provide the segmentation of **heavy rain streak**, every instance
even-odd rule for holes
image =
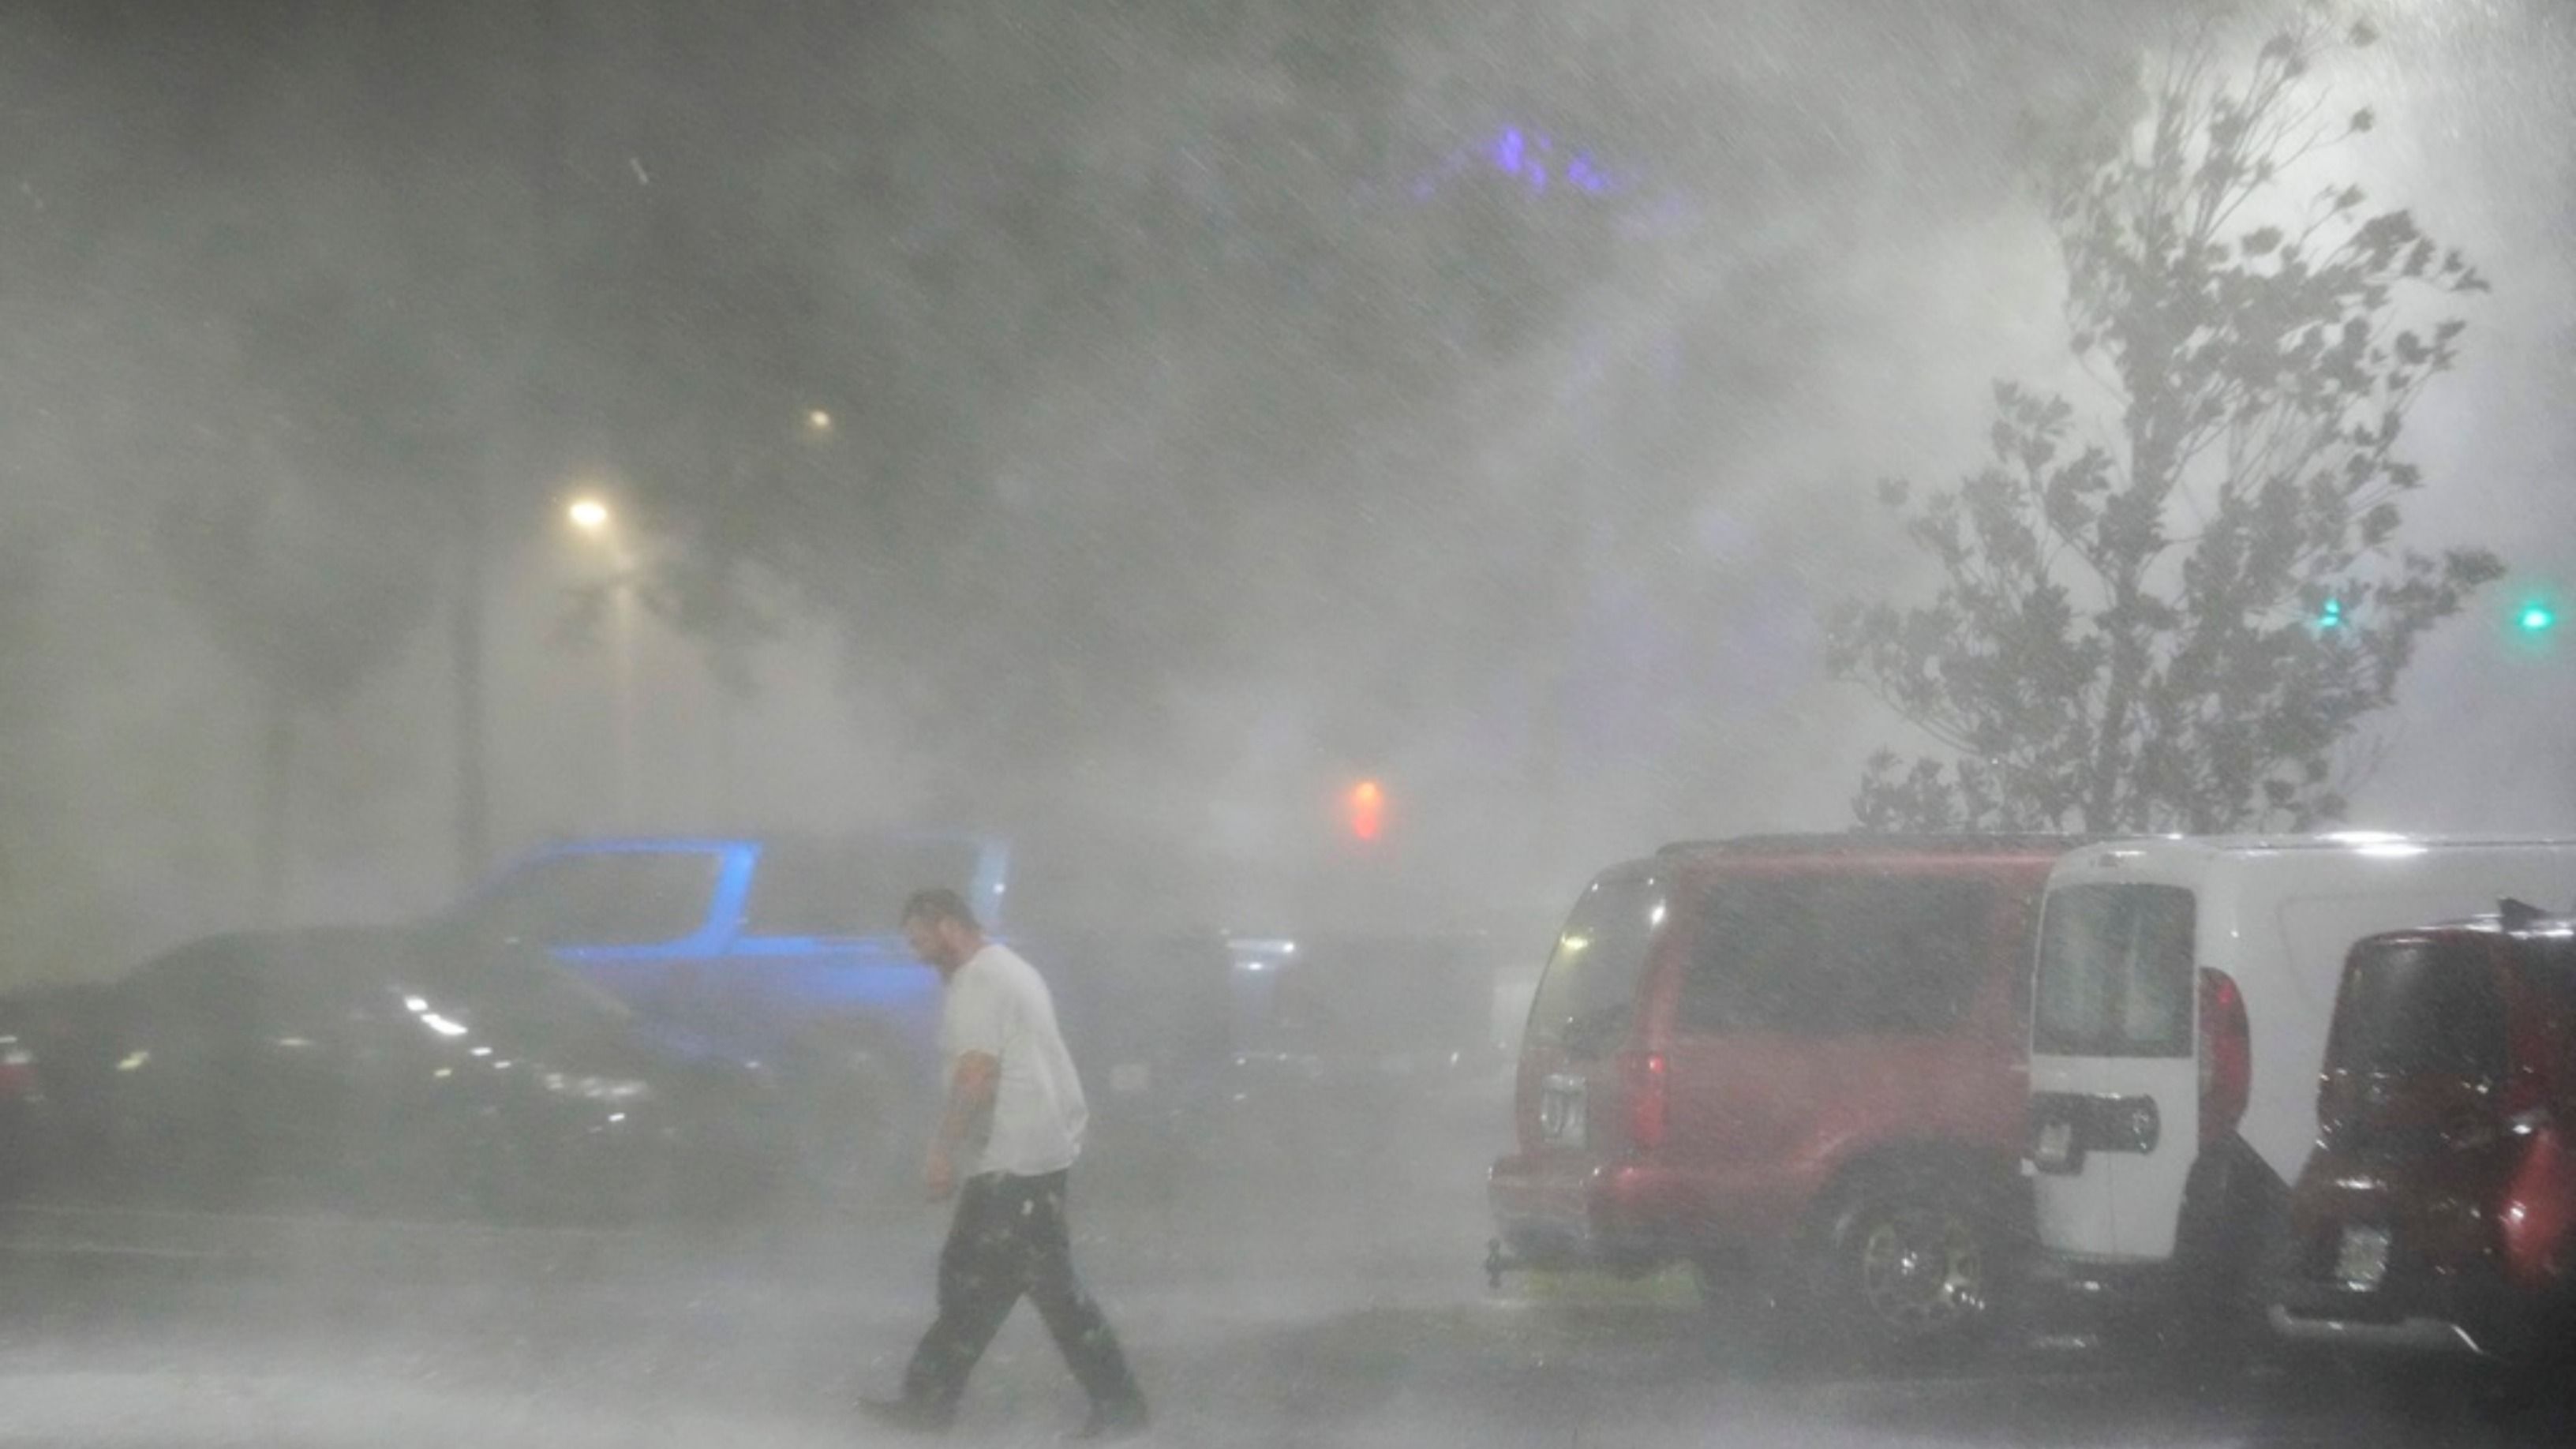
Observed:
[[[15,0],[0,22],[0,1444],[1020,1444],[1074,1437],[1201,1445],[2558,1444],[2576,1418],[2576,544],[2576,9],[2558,0],[1426,0],[445,0]]]

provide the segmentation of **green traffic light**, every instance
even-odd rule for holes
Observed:
[[[2338,627],[2343,621],[2342,605],[2339,599],[2329,598],[2323,605],[2317,622],[2320,629],[2332,629]]]
[[[2546,631],[2553,627],[2556,621],[2555,611],[2549,606],[2541,603],[2529,603],[2522,608],[2517,621],[2521,631],[2528,633],[2537,633]]]

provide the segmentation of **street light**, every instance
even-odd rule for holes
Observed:
[[[615,526],[618,520],[607,503],[595,494],[575,496],[564,512],[574,529],[605,546],[614,571],[610,586],[613,698],[612,739],[613,802],[619,827],[631,826],[634,816],[635,743],[634,720],[636,621],[631,557]]]
[[[835,420],[830,412],[818,407],[808,411],[805,418],[805,426],[808,433],[817,436],[825,436],[831,434],[835,427]]]

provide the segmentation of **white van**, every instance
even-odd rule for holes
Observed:
[[[2162,837],[2095,843],[2068,853],[2054,866],[2043,899],[2032,1016],[2029,1168],[2035,1180],[2041,1285],[2113,1303],[2178,1298],[2184,1307],[2225,1312],[2247,1304],[2261,1256],[2277,1238],[2288,1194],[2316,1138],[2317,1081],[2345,953],[2363,935],[2492,911],[2501,896],[2560,906],[2576,897],[2576,840],[2408,837],[2359,832],[2307,837]]]

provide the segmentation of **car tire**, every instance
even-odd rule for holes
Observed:
[[[1812,1236],[1801,1275],[1807,1322],[1822,1343],[1875,1358],[1957,1352],[1977,1342],[1997,1322],[2009,1251],[2005,1220],[1989,1194],[1975,1191],[1954,1176],[1932,1171],[1898,1171],[1872,1175],[1839,1196]]]
[[[2274,1356],[2276,1344],[2265,1317],[2274,1287],[2286,1271],[2290,1242],[2287,1193],[2249,1147],[2233,1139],[2207,1152],[2194,1165],[2177,1231],[2175,1254],[2177,1308],[2167,1345],[2179,1369],[2203,1379],[2215,1370],[2244,1371]]]

